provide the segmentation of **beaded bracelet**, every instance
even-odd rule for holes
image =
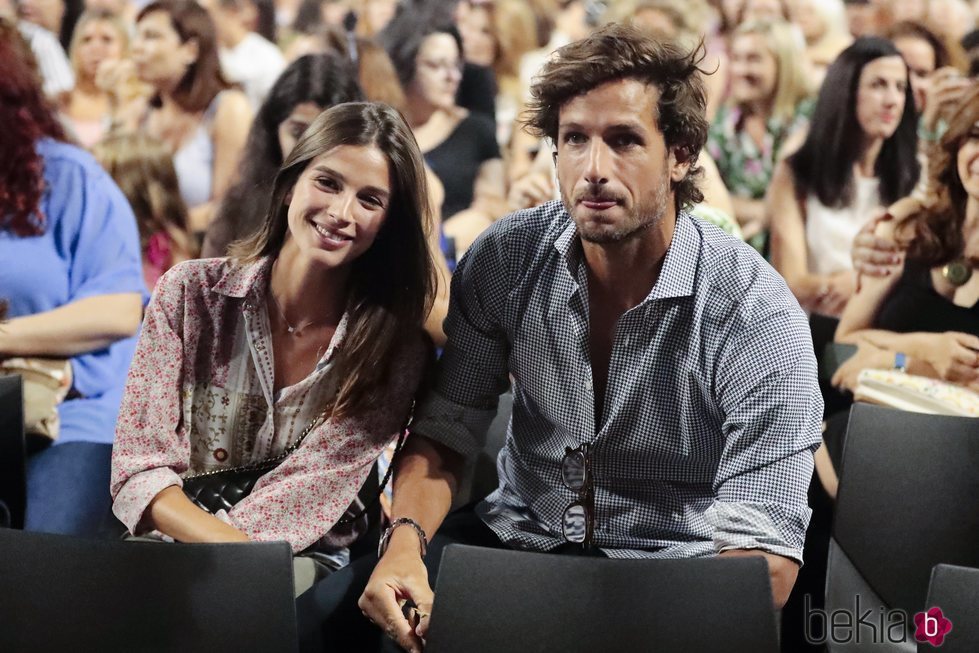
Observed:
[[[385,531],[380,540],[378,547],[378,558],[380,559],[387,550],[393,531],[400,526],[408,525],[412,527],[418,536],[420,545],[420,553],[423,559],[427,551],[428,542],[425,532],[419,524],[412,519],[407,517],[402,517],[395,520]]]

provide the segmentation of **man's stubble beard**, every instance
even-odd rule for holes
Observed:
[[[668,209],[669,195],[671,181],[668,174],[664,174],[648,202],[642,202],[634,207],[620,225],[603,225],[595,229],[590,229],[588,224],[584,225],[577,223],[579,235],[583,241],[600,245],[614,244],[636,237],[649,228],[658,225],[663,219]],[[573,209],[575,204],[562,187],[560,191],[562,201],[567,211],[574,217]],[[592,186],[589,190],[596,188]]]

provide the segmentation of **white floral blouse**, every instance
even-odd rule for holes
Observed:
[[[181,475],[261,461],[288,449],[336,391],[333,357],[344,341],[348,317],[344,317],[320,362],[309,376],[273,396],[274,376],[270,328],[265,300],[272,258],[239,265],[228,259],[193,260],[175,266],[160,279],[148,307],[120,409],[112,458],[111,489],[114,513],[135,535],[148,530],[142,518],[151,500],[167,486],[182,486]],[[427,351],[419,329],[419,338],[407,338],[392,366],[383,401],[357,417],[325,420],[312,430],[299,448],[257,482],[252,492],[221,517],[254,540],[287,540],[295,552],[303,551],[326,536],[356,496],[377,456],[401,430],[424,372]]]

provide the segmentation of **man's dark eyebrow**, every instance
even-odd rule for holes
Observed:
[[[319,164],[314,169],[314,171],[325,173],[333,176],[342,183],[346,183],[345,177],[337,171],[323,164]],[[386,200],[390,195],[389,191],[372,186],[365,186],[360,190],[377,195]]]

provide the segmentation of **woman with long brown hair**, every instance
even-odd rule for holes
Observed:
[[[858,345],[858,352],[841,367],[833,384],[853,390],[860,370],[867,368],[893,369],[900,360],[908,371],[979,389],[979,276],[972,273],[979,264],[979,88],[974,87],[952,116],[937,158],[930,164],[936,196],[930,205],[915,199],[903,199],[888,209],[894,219],[880,222],[876,236],[893,240],[905,253],[902,273],[880,277],[865,276],[842,316],[835,340]]]
[[[162,276],[148,310],[123,401],[113,456],[113,511],[133,534],[154,533],[185,542],[264,540],[287,540],[296,552],[314,552],[323,565],[318,574],[345,564],[347,542],[335,529],[346,507],[354,500],[376,457],[402,428],[428,362],[422,326],[433,292],[433,269],[424,234],[429,213],[423,161],[409,128],[395,110],[377,103],[346,103],[320,113],[294,147],[276,177],[267,221],[259,232],[236,247],[230,258],[187,261]],[[260,478],[251,493],[229,510],[213,514],[198,507],[181,490],[186,475],[256,463],[288,452],[284,460]]]
[[[216,203],[230,186],[245,143],[252,116],[250,104],[243,92],[231,88],[221,74],[214,23],[206,11],[193,0],[157,0],[145,6],[137,16],[136,34],[132,43],[132,59],[137,77],[153,88],[153,95],[145,109],[128,109],[126,118],[129,129],[137,129],[163,142],[172,153],[183,199],[190,210],[191,232],[204,232]]]

